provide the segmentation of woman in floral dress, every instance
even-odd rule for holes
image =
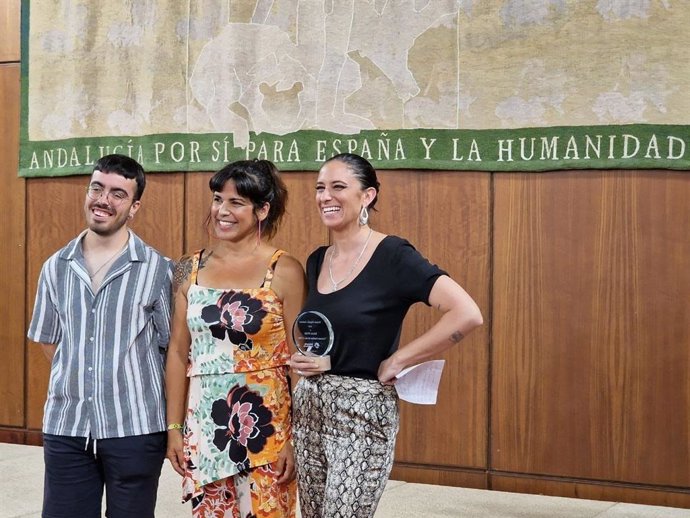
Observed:
[[[214,175],[208,184],[213,195],[207,225],[213,239],[211,247],[182,258],[177,264],[174,281],[175,302],[172,333],[166,368],[168,431],[168,457],[174,469],[183,476],[183,501],[192,500],[192,515],[199,518],[295,517],[296,504],[288,364],[290,356],[289,330],[304,300],[305,288],[304,270],[297,260],[263,240],[274,235],[285,209],[287,193],[274,165],[266,160],[232,162]]]

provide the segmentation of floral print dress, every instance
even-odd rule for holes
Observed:
[[[188,367],[189,393],[184,435],[187,468],[183,483],[183,500],[194,498],[197,504],[204,491],[203,486],[236,475],[246,476],[248,470],[274,462],[285,443],[291,439],[290,394],[288,376],[289,350],[286,338],[282,304],[271,287],[275,264],[284,251],[278,250],[273,255],[262,286],[258,288],[233,290],[202,287],[196,281],[199,259],[204,250],[195,254],[188,296],[187,321],[192,339]]]

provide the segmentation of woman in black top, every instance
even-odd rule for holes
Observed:
[[[397,398],[393,384],[396,376],[403,369],[436,356],[459,341],[482,322],[481,313],[472,298],[442,270],[431,264],[405,239],[376,232],[368,224],[369,212],[376,204],[379,187],[375,171],[367,160],[354,154],[340,154],[326,161],[319,172],[316,187],[316,201],[323,222],[330,231],[332,245],[316,249],[307,260],[308,295],[303,311],[318,311],[331,321],[334,337],[330,369],[325,374],[312,357],[294,353],[291,367],[303,377],[294,390],[294,428],[301,510],[303,518],[372,517],[390,473],[399,420]],[[445,313],[426,333],[398,348],[402,323],[410,305],[421,301]]]

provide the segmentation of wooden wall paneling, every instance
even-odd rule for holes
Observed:
[[[585,404],[577,405],[579,398],[569,400],[564,412],[553,416],[545,416],[544,402],[547,369],[541,362],[544,354],[556,349],[555,344],[549,349],[541,345],[544,340],[538,333],[552,331],[543,321],[554,315],[543,313],[544,307],[548,308],[541,280],[541,239],[543,235],[540,199],[536,194],[540,177],[529,175],[495,174],[494,230],[493,239],[494,254],[492,383],[492,433],[491,468],[527,472],[531,472],[538,463],[533,457],[537,448],[544,447],[537,442],[549,438],[554,446],[559,443],[558,436],[569,416],[574,414],[575,425],[581,427],[569,433],[580,436],[586,432],[587,418]],[[572,390],[578,382],[568,375],[576,371],[555,366],[561,385]],[[571,364],[560,340],[557,353],[553,355],[554,361],[562,360],[565,365]],[[548,434],[549,417],[555,428]],[[555,342],[554,338],[550,333],[546,341]],[[559,388],[551,385],[550,390],[554,392]],[[580,339],[576,333],[572,341]],[[554,453],[554,463],[559,457]]]
[[[185,175],[185,196],[184,205],[185,209],[184,228],[184,244],[182,253],[187,254],[209,246],[209,238],[203,225],[208,214],[211,200],[211,194],[208,187],[208,183],[213,173],[198,173],[189,173]]]
[[[26,242],[24,221],[25,217],[25,181],[17,176],[18,166],[20,86],[20,70],[18,64],[0,66],[0,134],[4,138],[0,138],[0,220],[6,223],[0,228],[0,240],[5,246],[0,258],[0,271],[4,272],[2,283],[2,296],[0,300],[0,314],[5,322],[0,330],[0,343],[3,353],[3,360],[0,365],[0,425],[24,426],[25,368],[24,349],[25,323],[24,319]]]
[[[275,246],[285,249],[304,264],[310,252],[318,246],[328,242],[328,235],[320,220],[314,197],[315,173],[290,172],[281,174],[288,190],[288,207],[278,233],[273,240]],[[208,213],[211,199],[208,183],[212,173],[191,173],[187,175],[186,200],[186,213],[185,232],[187,237],[185,253],[207,246],[209,242],[203,224]]]
[[[372,228],[407,238],[423,255],[446,270],[475,298],[487,320],[489,316],[489,225],[490,175],[481,173],[390,171],[380,171],[381,193],[376,212],[372,212]],[[407,464],[486,468],[488,374],[488,320],[485,325],[442,356],[447,360],[439,391],[438,403],[434,406],[401,404],[401,426],[395,460]],[[440,317],[440,313],[420,303],[412,308],[405,321],[401,344],[426,331]]]
[[[690,493],[669,488],[663,490],[659,488],[627,486],[611,482],[594,483],[590,482],[566,480],[558,480],[539,477],[512,476],[508,475],[493,474],[489,476],[492,490],[543,495],[608,501],[613,502],[624,502],[647,505],[686,508],[690,508]],[[662,516],[661,514],[653,513],[657,516]],[[669,513],[669,517],[675,514]]]
[[[603,434],[619,426],[607,453],[615,469],[615,480],[620,480],[690,488],[690,324],[690,234],[690,173],[675,171],[625,171],[617,173],[607,187],[607,204],[615,206],[622,203],[632,222],[629,230],[620,221],[612,231],[618,233],[628,230],[633,247],[628,252],[636,257],[632,264],[619,256],[628,251],[609,249],[607,267],[615,274],[617,289],[609,296],[599,287],[598,297],[607,305],[604,309],[618,317],[608,319],[609,326],[595,328],[609,340],[622,340],[620,348],[609,353],[606,364],[617,376],[599,380],[606,383],[612,399],[606,403],[611,409],[608,420],[598,420],[595,432]],[[621,287],[623,274],[618,270],[635,267],[630,283]],[[623,306],[628,315],[621,316],[623,301],[637,299],[635,307]],[[616,191],[626,191],[627,197],[621,201]],[[690,494],[684,506],[690,507]],[[619,355],[627,356],[623,362]]]
[[[19,62],[20,58],[20,8],[21,0],[2,0],[0,3],[0,62]]]
[[[38,279],[42,265],[48,257],[66,244],[85,228],[83,207],[85,199],[85,189],[88,184],[88,177],[84,176],[63,178],[38,178],[26,180],[27,198],[26,226],[27,230],[27,314],[26,321],[28,326],[33,309]],[[40,430],[42,424],[43,410],[47,390],[50,366],[39,345],[29,342],[27,349],[27,427]]]
[[[309,254],[319,246],[329,244],[328,232],[321,221],[315,198],[315,189],[317,173],[313,172],[287,172],[282,174],[288,191],[288,205],[287,210],[278,233],[273,241],[276,246],[285,249],[305,266]]]
[[[688,428],[690,391],[687,370],[690,359],[689,305],[680,303],[690,291],[690,243],[688,239],[690,178],[685,172],[611,172],[565,172],[542,174],[502,174],[495,177],[493,358],[492,469],[522,473],[531,473],[687,487],[690,476]]]
[[[177,259],[183,252],[184,204],[185,173],[149,173],[147,177],[147,185],[143,195],[140,209],[131,223],[131,227],[144,241],[172,259]]]

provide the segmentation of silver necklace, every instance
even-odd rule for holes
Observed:
[[[361,259],[366,249],[372,234],[372,229],[370,228],[367,238],[362,249],[350,268],[346,274],[341,280],[337,281],[334,279],[332,271],[332,260],[335,253],[335,244],[329,257],[328,270],[332,291],[337,291],[339,285],[349,278],[354,271],[356,267]]]
[[[93,280],[99,272],[117,256],[124,250],[124,246],[103,263],[92,273],[88,273],[89,276],[91,280]]]

